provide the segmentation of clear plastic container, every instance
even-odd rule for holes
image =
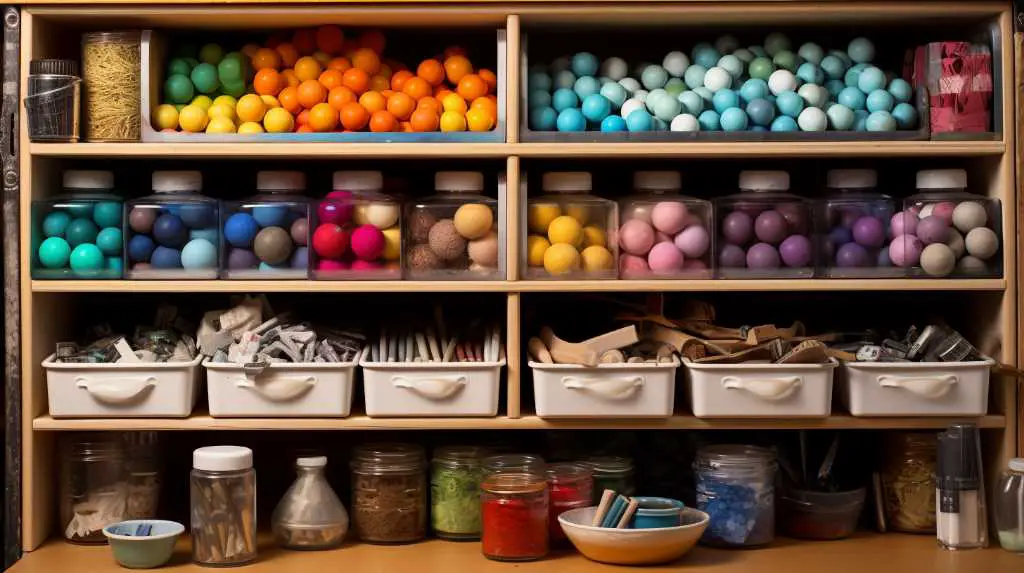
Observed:
[[[126,454],[126,472],[128,484],[128,495],[125,519],[143,519],[156,517],[159,506],[159,500],[163,482],[162,478],[163,468],[160,450],[159,434],[155,432],[131,432],[123,434]]]
[[[353,528],[358,538],[364,542],[385,544],[417,542],[425,537],[427,520],[427,491],[426,464],[423,450],[418,446],[406,444],[371,444],[355,448],[350,465],[352,472],[352,518]]]
[[[481,531],[480,500],[480,484],[484,476],[483,459],[486,450],[475,446],[451,446],[437,449],[432,460],[431,483],[431,523],[434,534],[441,538],[461,540],[479,539]]]
[[[1001,475],[998,488],[995,492],[993,498],[993,504],[995,515],[995,523],[999,541],[1003,549],[1013,552],[1024,553],[1024,458],[1016,458],[1009,461],[1007,469]]]
[[[846,538],[855,531],[863,508],[866,495],[865,487],[856,490],[844,492],[824,492],[793,490],[785,492],[780,499],[780,525],[786,535],[800,539],[819,540],[832,540]]]
[[[402,246],[400,201],[383,193],[383,175],[377,171],[340,171],[333,174],[333,190],[316,205],[310,239],[312,277],[321,280],[396,280],[402,278],[401,259]]]
[[[506,472],[510,472],[543,474],[545,466],[545,460],[538,456],[527,454],[501,454],[487,457],[483,461],[483,465],[485,474],[489,475],[493,473]]]
[[[256,474],[252,466],[253,454],[249,448],[236,446],[209,446],[194,450],[190,482],[191,500],[191,528],[193,561],[202,565],[215,566],[236,566],[254,561],[257,555]]]
[[[889,258],[890,223],[897,210],[897,205],[894,199],[877,191],[877,172],[869,169],[841,169],[829,171],[827,177],[827,190],[823,199],[818,202],[818,222],[817,226],[819,240],[818,255],[820,276],[835,278],[864,278],[897,277],[906,273],[902,269],[892,264]]]
[[[709,201],[681,195],[681,177],[677,171],[642,171],[634,173],[633,194],[619,201],[619,276],[624,279],[709,279],[713,277],[712,207]]]
[[[937,438],[935,433],[925,432],[898,432],[887,436],[880,476],[883,495],[885,519],[889,530],[911,533],[934,533],[936,529],[936,517],[935,500],[936,484],[934,475],[937,451]]]
[[[593,497],[593,478],[592,471],[587,467],[581,464],[567,463],[548,464],[545,471],[547,477],[550,499],[550,521],[549,534],[552,542],[560,542],[567,539],[558,521],[558,516],[566,511],[591,506]]]
[[[31,271],[33,279],[121,279],[124,272],[123,201],[115,192],[113,172],[68,170],[63,173],[63,190],[57,197],[32,202],[32,252]]]
[[[309,242],[309,201],[302,195],[306,188],[306,177],[302,172],[286,171],[259,171],[257,175],[257,195],[238,201],[223,201],[222,246],[222,277],[230,279],[303,279],[307,277],[309,257],[307,246]]]
[[[514,472],[500,472],[487,476],[481,486],[481,508],[483,519],[483,528],[481,542],[483,555],[490,559],[500,561],[531,561],[543,558],[549,552],[549,493],[547,481],[542,474]]]
[[[968,192],[966,171],[958,169],[918,171],[916,187],[919,193],[905,199],[903,212],[894,216],[892,227],[893,240],[889,248],[890,259],[898,266],[909,270],[911,275],[933,278],[942,277],[957,277],[970,278],[1002,276],[1002,245],[1001,208],[999,200]]]
[[[633,461],[629,458],[613,456],[594,456],[586,459],[582,464],[591,470],[593,479],[593,503],[598,505],[605,489],[611,489],[622,495],[631,496],[635,494],[634,475],[634,468]]]
[[[152,176],[152,187],[154,194],[130,201],[127,205],[126,248],[126,277],[130,279],[155,279],[166,280],[189,279],[217,279],[220,238],[219,225],[219,201],[202,195],[202,177],[199,171],[155,171]]]
[[[814,275],[815,249],[812,240],[812,220],[810,202],[789,192],[790,184],[789,174],[782,171],[742,171],[739,178],[740,193],[721,198],[716,201],[718,224],[718,276],[722,278],[756,279],[779,278],[810,278]]]
[[[750,547],[766,545],[774,541],[775,533],[774,482],[777,465],[774,452],[763,448],[743,445],[717,445],[700,447],[693,465],[695,472],[697,508],[709,514],[710,522],[702,537],[702,541],[710,545],[730,547]]]
[[[297,478],[279,502],[272,516],[272,528],[275,539],[281,547],[300,550],[317,550],[334,548],[341,545],[349,527],[349,516],[343,504],[329,484],[324,474],[328,459],[322,456],[298,458],[295,463]]]
[[[527,206],[527,232],[523,252],[523,267],[529,279],[615,279],[618,273],[616,268],[618,241],[614,233],[618,219],[617,203],[592,195],[592,174],[585,172],[550,172],[543,175],[543,195],[529,198]]]
[[[478,172],[438,172],[435,176],[435,189],[438,194],[407,203],[405,213],[406,227],[404,264],[407,278],[430,280],[493,280],[501,278],[497,214],[497,200],[484,196],[484,175]]]

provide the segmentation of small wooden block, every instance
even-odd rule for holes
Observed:
[[[553,363],[554,361],[549,351],[539,337],[531,337],[528,342],[528,352],[535,361],[543,363]]]

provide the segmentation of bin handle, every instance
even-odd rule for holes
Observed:
[[[443,400],[449,398],[459,392],[468,383],[468,377],[461,375],[447,377],[441,376],[428,376],[418,377],[402,375],[392,375],[391,382],[395,388],[407,389],[422,397],[433,400]]]
[[[802,384],[802,376],[770,378],[749,378],[734,376],[726,376],[721,379],[723,387],[730,390],[742,390],[752,394],[756,397],[769,401],[781,400],[793,394]]]
[[[263,398],[272,402],[285,402],[293,400],[307,392],[317,384],[318,380],[315,375],[293,377],[279,376],[262,383],[257,383],[256,377],[249,377],[235,380],[236,387],[246,389],[253,392]]]
[[[100,402],[110,404],[127,404],[139,398],[149,388],[157,385],[157,380],[154,376],[114,378],[104,376],[104,381],[92,380],[84,376],[75,377],[75,385],[88,393],[91,397]]]
[[[632,376],[587,378],[589,377],[567,376],[562,377],[561,382],[566,389],[577,390],[594,394],[600,397],[615,400],[627,400],[639,392],[645,384],[645,375],[633,375]]]
[[[879,375],[876,380],[882,388],[895,388],[902,389],[922,397],[932,399],[940,399],[950,392],[954,385],[958,383],[958,376],[951,374],[946,375],[926,376],[909,376]]]

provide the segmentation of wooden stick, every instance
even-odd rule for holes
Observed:
[[[597,351],[588,345],[568,342],[557,337],[549,326],[541,329],[541,339],[549,351],[555,363],[577,364],[594,367],[599,363]]]
[[[613,502],[617,495],[615,490],[605,489],[603,493],[598,507],[591,524],[592,527],[599,527],[607,514]]]
[[[528,352],[535,361],[543,363],[555,363],[548,349],[540,338],[536,337],[531,337],[528,342]]]

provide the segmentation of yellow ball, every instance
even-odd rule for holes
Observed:
[[[549,225],[553,220],[561,215],[561,210],[557,204],[531,204],[528,208],[528,227],[531,232],[542,234],[547,234]]]
[[[227,105],[233,107],[237,105],[238,101],[235,97],[225,94],[217,97],[213,100],[212,105]]]
[[[394,261],[399,260],[401,251],[401,232],[398,226],[382,230],[385,240],[385,244],[382,256],[385,260]]]
[[[579,253],[572,245],[564,244],[554,244],[545,251],[543,259],[544,267],[547,272],[552,275],[562,275],[567,274],[579,269],[580,263]]]
[[[590,225],[583,228],[583,246],[586,247],[594,246],[607,247],[607,238],[604,230],[596,226]]]
[[[206,110],[198,105],[194,104],[190,104],[182,108],[179,113],[179,124],[183,131],[194,133],[198,133],[204,131],[209,120]]]
[[[543,266],[545,253],[551,245],[547,239],[541,236],[530,234],[527,240],[527,260],[529,266],[538,267]]]
[[[266,107],[268,109],[280,107],[280,104],[278,100],[274,95],[265,94],[260,96]]]
[[[241,124],[238,128],[237,133],[240,134],[257,134],[264,133],[264,130],[261,124],[256,122],[246,122]]]
[[[482,109],[470,109],[466,114],[466,118],[469,130],[475,132],[484,132],[492,130],[494,126],[494,119],[488,112]]]
[[[582,266],[584,270],[589,272],[610,270],[614,268],[615,261],[610,251],[604,247],[594,245],[586,248],[581,252]]]
[[[294,127],[294,119],[292,115],[284,109],[279,107],[271,109],[265,114],[263,122],[267,132],[274,133],[279,133],[290,132]]]
[[[465,100],[456,93],[452,92],[444,96],[441,101],[442,106],[444,111],[448,111],[455,112],[462,115],[466,114],[468,107]]]
[[[586,225],[590,219],[590,210],[587,206],[581,205],[568,205],[565,210],[565,214],[573,217],[582,225]]]
[[[578,220],[568,215],[562,215],[555,218],[548,227],[548,238],[552,244],[567,244],[575,246],[579,246],[582,242],[583,236],[582,228]]]
[[[481,204],[463,204],[456,212],[453,219],[456,231],[465,238],[472,240],[481,238],[487,235],[491,228],[494,222],[494,216],[492,211],[488,206]]]
[[[155,129],[161,130],[164,129],[178,129],[178,112],[174,105],[168,104],[161,104],[155,109],[153,115],[153,122]]]
[[[236,111],[238,119],[243,122],[261,122],[267,110],[267,106],[263,99],[258,94],[247,94],[240,99],[236,106]]]
[[[440,130],[443,132],[450,132],[465,131],[467,127],[466,120],[464,115],[454,111],[444,111],[440,118]]]
[[[221,104],[216,103],[208,110],[208,114],[211,120],[222,117],[227,119],[233,123],[238,119],[233,105]]]
[[[208,110],[213,104],[213,100],[209,96],[205,95],[198,95],[192,100],[191,104],[201,107],[204,111]]]
[[[236,133],[236,126],[228,117],[218,116],[210,119],[206,129],[206,133],[211,134],[221,134]]]

